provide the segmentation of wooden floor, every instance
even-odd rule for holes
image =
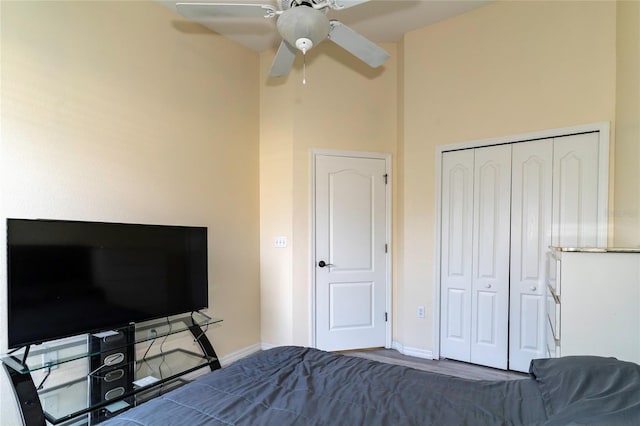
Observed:
[[[432,372],[453,376],[476,380],[513,380],[527,378],[527,374],[510,371],[506,371],[457,361],[447,360],[430,360],[403,355],[392,349],[377,348],[373,349],[357,350],[337,352],[346,355],[359,357],[382,362],[401,365]]]

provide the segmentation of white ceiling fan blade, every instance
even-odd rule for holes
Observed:
[[[280,45],[273,62],[269,73],[271,77],[279,77],[287,75],[290,71],[292,67],[297,53],[297,49],[291,46],[285,41],[283,40]]]
[[[330,6],[331,8],[335,10],[339,10],[353,7],[366,2],[371,1],[369,0],[329,0]]]
[[[176,3],[176,10],[182,15],[190,19],[221,18],[269,18],[276,15],[276,9],[271,6],[262,4],[250,4],[210,3]]]
[[[328,38],[373,68],[380,66],[388,59],[389,55],[385,50],[345,25],[333,19],[330,23],[330,30]]]

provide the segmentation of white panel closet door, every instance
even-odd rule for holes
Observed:
[[[468,150],[445,152],[442,159],[441,265],[441,357],[470,362],[471,338],[470,334],[471,312],[473,198],[474,150]]]
[[[511,144],[474,149],[474,202],[472,270],[471,335],[471,362],[492,367],[506,369],[508,350],[509,290],[509,257],[511,174]]]
[[[553,139],[543,140],[513,144],[512,153],[511,235],[510,311],[509,340],[509,369],[526,372],[532,359],[545,356],[545,283],[544,278],[546,253],[551,243],[553,150]]]
[[[598,225],[598,183],[599,133],[595,132],[554,138],[553,227],[553,233],[552,242],[554,246],[573,247],[594,247],[598,245],[597,239]]]
[[[531,359],[545,355],[545,255],[550,245],[570,247],[596,246],[606,215],[599,213],[599,197],[606,200],[606,187],[600,180],[599,158],[609,153],[600,151],[600,132],[593,132],[532,141],[446,152],[442,156],[440,276],[441,280],[441,325],[440,332],[441,356],[498,368],[527,371]],[[604,188],[605,193],[599,194],[599,188]]]

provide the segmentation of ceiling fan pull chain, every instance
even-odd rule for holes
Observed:
[[[302,80],[303,85],[306,85],[306,52],[303,51],[303,82]]]

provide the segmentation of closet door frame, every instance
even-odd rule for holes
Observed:
[[[441,180],[442,160],[443,152],[497,145],[510,144],[548,138],[553,138],[592,132],[599,132],[598,217],[597,245],[603,247],[608,245],[608,218],[609,176],[609,168],[610,122],[598,122],[589,124],[547,130],[465,142],[445,145],[436,145],[435,190],[436,198],[435,247],[434,276],[435,274],[433,321],[433,359],[440,359],[440,328],[441,324],[440,317],[441,311],[440,306],[441,288],[440,290],[441,240],[442,209],[441,200],[442,195]]]

